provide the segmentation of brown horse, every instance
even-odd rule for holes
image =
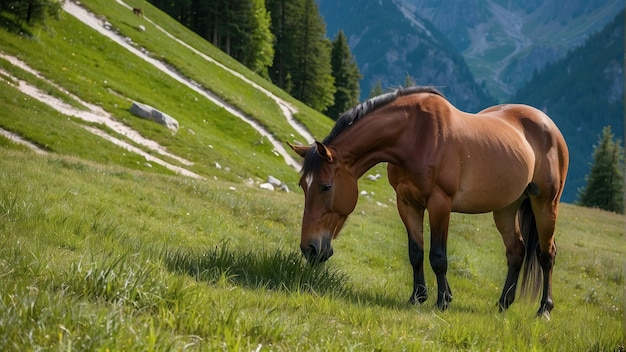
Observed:
[[[141,8],[133,8],[133,14],[138,16],[139,17],[143,18],[143,12]]]
[[[434,88],[414,87],[400,90],[370,99],[342,114],[326,139],[311,146],[289,146],[305,160],[300,183],[305,195],[305,207],[302,221],[301,250],[308,261],[314,263],[326,261],[333,253],[331,242],[339,233],[347,217],[355,208],[358,196],[357,179],[379,162],[388,162],[388,177],[397,194],[397,207],[408,234],[408,252],[413,271],[414,283],[410,303],[423,302],[428,298],[423,268],[424,249],[423,222],[426,209],[431,230],[430,263],[438,281],[437,308],[444,310],[450,305],[452,294],[446,278],[447,266],[446,244],[451,211],[470,214],[492,212],[496,226],[505,244],[508,270],[499,305],[501,311],[513,304],[519,274],[523,269],[522,292],[530,292],[535,296],[543,286],[541,305],[537,314],[549,318],[553,305],[551,287],[556,248],[554,240],[555,224],[568,167],[568,150],[562,135],[553,122],[542,112],[530,106],[512,104],[495,106],[474,114],[461,112],[453,106]]]

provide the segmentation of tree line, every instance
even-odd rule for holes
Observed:
[[[331,42],[326,36],[325,23],[314,0],[213,0],[209,1],[195,0],[150,0],[150,2],[214,45],[258,74],[268,79],[295,98],[335,119],[340,113],[357,104],[360,93],[359,81],[362,77],[343,33],[339,32]]]
[[[25,23],[30,25],[40,23],[44,23],[48,17],[57,18],[62,6],[63,0],[0,0],[0,9],[14,15],[16,22],[21,24]]]

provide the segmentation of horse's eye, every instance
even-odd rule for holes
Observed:
[[[321,184],[321,192],[325,192],[329,191],[332,187],[332,183],[324,183],[326,184]]]

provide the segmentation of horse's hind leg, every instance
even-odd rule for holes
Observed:
[[[501,235],[505,245],[508,269],[507,275],[499,302],[499,307],[500,311],[506,310],[515,300],[516,288],[522,264],[524,259],[525,249],[519,227],[516,220],[519,202],[518,201],[506,208],[492,212],[496,226]]]
[[[552,298],[552,275],[556,254],[556,246],[554,240],[555,225],[558,212],[558,201],[543,201],[540,199],[531,199],[532,207],[537,227],[539,245],[537,258],[543,274],[543,279],[541,305],[536,315],[543,316],[550,319],[550,312],[554,306]]]

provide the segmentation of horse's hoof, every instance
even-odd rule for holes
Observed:
[[[551,317],[551,314],[549,310],[545,309],[545,310],[537,312],[537,316],[538,318],[542,318],[546,320],[546,321],[550,321]]]
[[[537,313],[537,317],[542,317],[548,321],[549,321],[551,316],[550,313],[554,306],[552,300],[548,300],[544,303],[543,303]]]
[[[425,302],[427,300],[428,296],[426,295],[421,295],[419,296],[412,296],[409,301],[412,305],[414,305],[418,303],[421,304]]]
[[[450,302],[445,302],[447,301],[439,302],[439,300],[436,304],[436,306],[440,311],[444,311],[448,309],[450,305]]]

